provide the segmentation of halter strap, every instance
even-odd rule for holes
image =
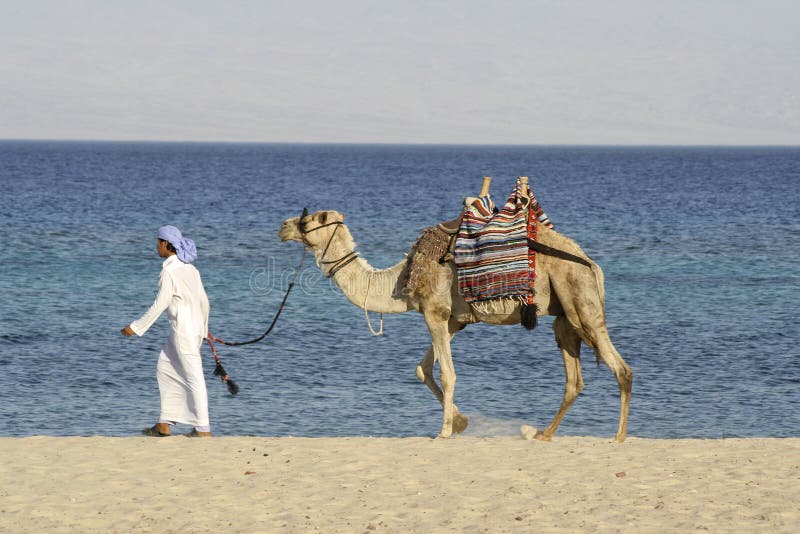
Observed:
[[[308,215],[307,211],[304,207],[303,215],[301,215],[298,227],[303,237],[303,241],[308,246],[312,246],[305,238],[307,234],[328,226],[337,225],[328,241],[318,261],[320,265],[333,265],[329,268],[327,273],[323,271],[324,276],[328,278],[332,278],[342,269],[356,259],[360,255],[355,250],[348,253],[339,259],[324,261],[326,255],[340,226],[344,224],[341,220],[323,224],[309,230],[305,230],[305,225],[300,223],[304,217]]]

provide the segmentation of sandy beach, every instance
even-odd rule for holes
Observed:
[[[550,444],[509,437],[495,438],[461,437],[449,440],[418,438],[297,438],[230,437],[194,440],[178,436],[167,438],[52,437],[0,438],[0,532],[96,532],[410,532],[687,531],[796,532],[800,526],[800,439],[659,440],[632,438],[620,445],[604,438],[558,437]]]

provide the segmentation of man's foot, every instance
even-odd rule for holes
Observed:
[[[163,423],[158,423],[152,427],[144,429],[142,432],[144,435],[154,437],[166,437],[171,435],[170,425]]]
[[[204,432],[198,431],[194,428],[192,431],[184,435],[187,437],[210,437],[212,436],[211,432]]]

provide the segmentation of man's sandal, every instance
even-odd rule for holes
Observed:
[[[167,437],[171,435],[170,433],[163,433],[158,430],[157,425],[152,426],[154,427],[147,428],[141,431],[145,436],[158,437]]]

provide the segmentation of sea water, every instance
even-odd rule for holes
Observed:
[[[492,197],[503,201],[518,175],[530,176],[532,188],[558,231],[573,238],[604,268],[608,327],[615,346],[635,372],[628,434],[645,437],[800,436],[800,252],[800,148],[405,146],[39,142],[0,142],[0,435],[134,435],[157,420],[160,411],[154,365],[168,330],[164,317],[141,338],[125,338],[118,332],[151,305],[162,263],[156,252],[156,228],[174,223],[198,244],[200,269],[212,306],[210,325],[213,335],[237,342],[263,333],[276,311],[303,251],[299,243],[281,243],[276,234],[283,220],[307,208],[341,210],[362,254],[374,267],[385,268],[400,262],[423,228],[458,215],[463,197],[477,195],[483,175],[493,176]],[[308,258],[274,331],[261,343],[241,348],[219,347],[224,366],[242,390],[233,397],[211,372],[215,366],[207,347],[203,348],[213,430],[219,435],[310,436],[434,436],[441,425],[441,406],[413,373],[430,340],[419,313],[384,316],[385,336],[371,336],[363,311],[350,304]],[[517,326],[470,325],[455,337],[452,350],[457,373],[456,404],[473,420],[468,435],[517,435],[520,423],[544,427],[558,408],[564,388],[563,363],[551,332],[552,319],[543,319],[534,333]],[[562,435],[614,436],[620,399],[613,375],[586,346],[582,353],[585,388],[559,428]]]

